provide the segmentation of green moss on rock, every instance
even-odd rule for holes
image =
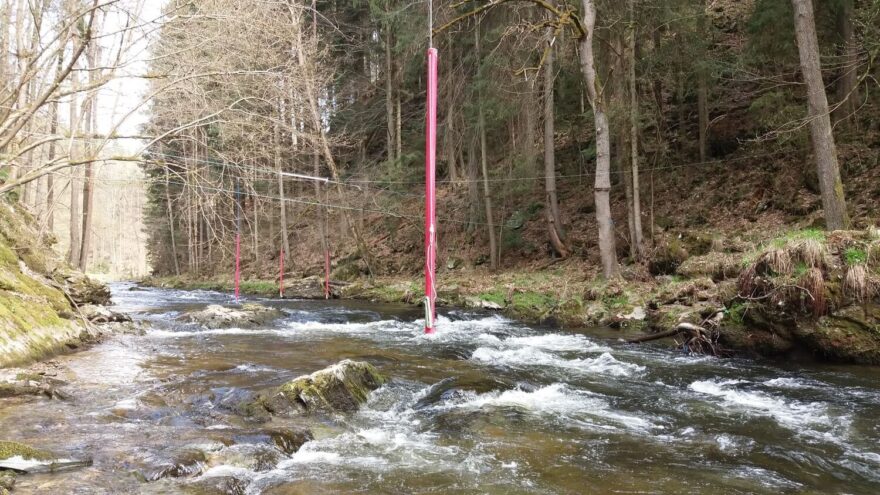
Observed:
[[[0,460],[18,457],[29,460],[44,461],[50,461],[56,457],[52,453],[34,448],[18,442],[10,441],[0,441]]]
[[[288,400],[303,405],[306,411],[327,411],[352,412],[358,409],[360,405],[366,402],[370,392],[378,388],[386,381],[370,363],[345,360],[330,367],[312,374],[295,379],[280,387],[278,392]]]

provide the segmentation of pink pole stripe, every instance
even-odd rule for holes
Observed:
[[[437,227],[436,222],[436,205],[435,188],[436,166],[436,131],[437,109],[438,55],[437,49],[429,48],[427,53],[428,61],[426,128],[425,212],[426,216],[425,223],[425,296],[426,312],[425,333],[433,333],[436,314],[435,302],[436,298],[435,276]]]

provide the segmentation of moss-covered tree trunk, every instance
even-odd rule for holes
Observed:
[[[830,117],[826,93],[821,71],[820,56],[813,9],[811,0],[793,0],[795,29],[802,71],[807,90],[811,138],[817,165],[821,194],[823,202],[826,227],[830,230],[848,229],[849,222]]]

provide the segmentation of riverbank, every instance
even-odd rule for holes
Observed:
[[[876,229],[827,233],[809,229],[790,232],[758,244],[735,244],[716,239],[695,243],[667,242],[654,255],[651,264],[625,266],[620,278],[611,282],[594,278],[575,260],[560,261],[526,270],[492,273],[482,269],[449,264],[439,270],[438,305],[496,310],[523,321],[576,328],[602,326],[621,330],[621,338],[629,339],[646,334],[670,333],[684,322],[704,328],[719,354],[735,353],[758,356],[806,356],[828,361],[880,365],[880,233]],[[421,277],[417,276],[350,277],[331,281],[333,297],[420,304],[424,296]],[[197,280],[183,277],[147,279],[146,285],[183,289],[232,290],[232,280],[221,278]],[[286,298],[323,298],[321,279],[314,276],[286,282]],[[241,292],[275,298],[279,294],[277,281],[254,279],[241,281]],[[353,273],[344,266],[335,266],[334,273]]]
[[[37,221],[18,205],[0,200],[0,368],[30,363],[101,340],[106,334],[119,330],[131,331],[131,328],[119,328],[129,323],[128,318],[102,307],[110,303],[110,293],[107,287],[72,268],[53,252],[54,238],[37,230]]]

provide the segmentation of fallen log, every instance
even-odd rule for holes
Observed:
[[[708,333],[707,330],[702,327],[689,323],[680,323],[672,329],[654,334],[651,334],[635,338],[628,340],[628,343],[641,343],[675,336],[684,333],[690,333],[693,337]]]

